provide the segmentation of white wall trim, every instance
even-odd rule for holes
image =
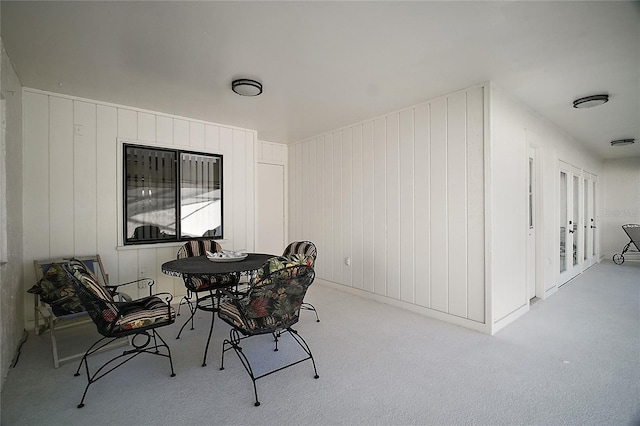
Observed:
[[[485,324],[453,315],[437,311],[421,306],[369,292],[361,289],[351,287],[325,280],[316,278],[315,283],[343,292],[360,297],[413,312],[425,316],[452,324],[457,325],[483,333],[488,333]]]

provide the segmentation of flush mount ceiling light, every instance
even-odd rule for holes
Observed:
[[[242,96],[259,96],[262,92],[262,84],[257,81],[249,79],[237,79],[232,82],[232,90],[236,93]]]
[[[607,94],[602,94],[600,95],[596,95],[585,97],[578,99],[573,102],[573,108],[589,108],[601,105],[609,101],[609,97]]]
[[[617,140],[611,141],[611,146],[621,146],[630,145],[635,143],[635,139],[621,139]]]

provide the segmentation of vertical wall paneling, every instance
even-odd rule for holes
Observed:
[[[165,144],[173,144],[173,121],[170,117],[160,116],[156,116],[156,139],[158,143]]]
[[[25,258],[24,278],[27,288],[31,287],[35,281],[35,275],[32,260],[37,259],[45,259],[50,257],[49,187],[47,183],[49,179],[49,97],[42,94],[25,92],[23,97],[24,131],[23,136],[24,140],[23,157],[24,166],[23,181],[24,192],[23,199],[23,244],[25,253],[30,253]],[[33,299],[25,296],[25,312],[33,312]],[[30,195],[26,196],[27,190]]]
[[[352,286],[359,289],[363,289],[363,256],[364,252],[363,243],[363,179],[362,160],[363,156],[362,143],[362,125],[358,125],[353,128],[352,141],[352,195],[351,199],[352,219],[352,241],[351,250]]]
[[[295,187],[296,183],[297,169],[300,165],[298,165],[295,156],[297,145],[292,145],[288,152],[289,176],[289,204],[288,208],[289,218],[289,222],[287,225],[289,237],[292,241],[297,239],[295,233],[293,226],[297,219],[296,212]]]
[[[220,152],[220,130],[218,126],[206,125],[205,128],[205,148],[213,152],[218,153]]]
[[[447,122],[447,191],[448,249],[449,303],[448,312],[457,316],[466,317],[467,313],[467,208],[466,204],[467,196],[467,173],[466,158],[467,154],[466,141],[466,93],[459,93],[448,97]]]
[[[117,137],[118,121],[117,109],[109,106],[97,105],[96,135],[97,143],[97,150],[96,174],[98,178],[96,184],[97,203],[96,214],[96,220],[99,225],[97,229],[97,251],[101,256],[105,269],[109,275],[110,282],[116,284],[124,281],[119,280],[118,267],[118,257],[115,249],[118,244],[118,205],[116,201],[118,190],[116,185],[118,181],[116,164],[117,158],[117,146],[115,142]]]
[[[118,273],[119,283],[129,282],[138,279],[139,272],[138,265],[139,267],[138,258],[138,250],[124,250],[117,252],[118,256]],[[148,295],[148,290],[138,289],[138,293],[135,295],[135,288],[127,289],[127,291],[132,298]],[[134,287],[133,285],[128,287]]]
[[[447,313],[448,303],[448,239],[447,184],[447,99],[440,99],[431,103],[431,115],[430,198],[430,241],[432,249],[431,254],[431,283],[430,308]]]
[[[232,167],[234,187],[234,193],[236,208],[232,220],[233,221],[234,243],[232,248],[236,250],[247,249],[247,234],[246,230],[247,210],[246,202],[247,186],[247,169],[245,161],[245,157],[247,149],[246,144],[246,136],[244,131],[234,129],[233,134]]]
[[[414,303],[415,282],[414,277],[414,255],[415,251],[414,244],[415,231],[414,224],[414,204],[415,200],[414,187],[414,108],[400,112],[399,137],[400,191],[400,230],[399,235],[401,244],[400,249],[400,298],[405,302]]]
[[[157,264],[157,248],[146,248],[137,250],[138,258],[137,270],[139,279],[144,277],[153,279],[155,284],[158,280],[157,272],[159,268]],[[139,289],[138,296],[142,297],[149,295],[149,288]],[[154,293],[159,291],[157,287],[153,289]],[[173,293],[173,287],[170,292]]]
[[[484,116],[483,109],[484,97],[482,88],[474,88],[467,91],[467,202],[468,210],[467,217],[468,235],[467,248],[468,256],[467,260],[468,318],[478,322],[484,322],[485,315],[484,256],[479,255],[484,252],[484,179],[479,178],[484,176]]]
[[[138,121],[138,132],[137,139],[141,141],[155,142],[157,139],[156,133],[157,129],[156,124],[156,117],[154,114],[139,112],[137,117]]]
[[[74,179],[73,156],[73,100],[55,97],[49,97],[49,107],[50,111],[49,130],[50,147],[49,158],[49,193],[57,195],[50,197],[50,252],[53,257],[62,256],[67,256],[74,253],[74,223],[73,210],[74,202],[73,185]]]
[[[387,296],[396,299],[400,299],[400,261],[401,257],[400,248],[400,199],[399,140],[399,114],[395,113],[387,116],[386,147],[386,218],[387,240],[387,275],[386,279],[387,287]]]
[[[123,138],[136,140],[138,136],[137,116],[137,112],[129,109],[117,108],[118,115],[118,119],[117,123],[118,127],[118,137]]]
[[[224,199],[223,206],[224,213],[223,220],[223,238],[228,241],[233,240],[234,236],[233,217],[235,210],[235,202],[237,198],[237,193],[233,190],[235,182],[233,178],[232,145],[233,147],[232,136],[232,130],[228,128],[220,128],[220,146],[223,157],[223,195]]]
[[[290,216],[290,230],[298,230],[316,242],[319,248],[318,277],[388,298],[394,304],[416,305],[439,318],[451,318],[452,322],[484,323],[485,297],[484,254],[484,87],[475,87],[302,141],[291,147],[289,180],[291,194],[289,207],[296,212]],[[345,258],[351,258],[351,266],[346,265]]]
[[[309,175],[309,203],[308,207],[309,225],[309,233],[308,237],[310,241],[317,242],[319,233],[318,218],[318,211],[319,207],[318,200],[318,193],[317,172],[318,168],[317,157],[317,139],[313,138],[309,143],[309,154],[307,171]]]
[[[325,188],[328,186],[326,184],[328,173],[327,174],[328,166],[325,156],[325,140],[323,136],[316,138],[317,172],[316,176],[317,188],[316,194],[317,202],[317,211],[316,218],[318,232],[316,241],[313,241],[317,244],[318,256],[316,266],[318,267],[316,272],[320,278],[327,279],[327,266],[330,262],[330,256],[327,250],[326,238],[328,221],[327,223],[327,208]]]
[[[327,168],[325,187],[325,251],[328,261],[325,265],[325,274],[327,280],[335,281],[334,271],[335,267],[335,257],[334,234],[333,230],[335,225],[333,218],[334,203],[333,190],[333,181],[335,173],[334,148],[333,143],[333,134],[326,134],[324,141],[324,148],[325,164]]]
[[[295,168],[296,172],[295,187],[295,212],[297,219],[295,232],[296,240],[302,240],[304,236],[303,230],[304,218],[302,213],[304,208],[303,203],[304,198],[303,183],[303,173],[305,166],[303,162],[303,148],[302,144],[297,144],[295,151]]]
[[[74,101],[74,129],[73,144],[74,152],[73,159],[74,181],[73,187],[74,201],[73,207],[74,243],[74,255],[86,255],[97,254],[97,234],[98,230],[97,215],[97,172],[96,105],[91,103]]]
[[[363,281],[363,289],[372,293],[375,291],[374,284],[374,238],[376,234],[374,231],[374,158],[374,137],[373,122],[367,122],[363,124],[362,135],[362,156],[363,208],[362,222],[363,226],[363,251],[362,255]]]
[[[309,211],[310,196],[309,192],[310,188],[310,174],[308,173],[309,169],[310,156],[309,151],[309,144],[297,144],[301,149],[301,153],[302,157],[301,164],[305,172],[301,174],[300,179],[302,188],[301,189],[301,215],[302,231],[301,236],[303,240],[309,239],[309,234],[310,218]]]
[[[341,264],[342,268],[342,283],[348,286],[352,286],[352,232],[353,228],[352,223],[352,207],[351,200],[353,196],[352,185],[352,157],[353,133],[351,128],[347,128],[342,131],[342,183],[341,188],[342,194],[341,198],[342,226],[341,232],[342,238],[342,260]]]
[[[333,248],[332,252],[333,258],[333,281],[339,283],[344,284],[342,280],[343,261],[342,236],[342,224],[343,220],[342,213],[342,191],[343,187],[342,176],[342,165],[344,160],[342,157],[342,132],[338,131],[333,133],[333,148],[332,152],[333,158],[333,182],[332,195],[333,201],[332,205],[333,237]]]
[[[174,144],[177,146],[188,147],[190,142],[190,137],[189,135],[190,131],[190,127],[189,122],[184,120],[178,119],[173,120],[174,126],[173,124],[174,130]]]
[[[154,250],[155,260],[155,270],[148,273],[148,275],[155,277],[154,293],[167,292],[175,295],[178,294],[184,294],[185,290],[183,282],[181,278],[176,278],[162,273],[161,268],[162,263],[175,258],[178,248],[176,247],[164,247]],[[175,297],[173,303],[179,303],[179,297]]]
[[[374,203],[373,207],[374,215],[374,257],[373,261],[374,267],[374,292],[380,295],[386,295],[386,276],[387,254],[387,245],[386,236],[387,232],[386,217],[386,118],[379,118],[374,121],[374,197]]]
[[[205,146],[205,128],[204,124],[195,122],[189,122],[189,128],[190,148],[194,150],[202,150]]]
[[[414,210],[414,223],[415,247],[414,251],[415,261],[415,303],[425,307],[430,307],[430,267],[431,261],[430,248],[431,244],[430,225],[430,151],[429,104],[422,104],[415,107],[415,146],[414,163],[415,167],[414,184],[415,189]]]
[[[255,197],[256,161],[255,154],[256,136],[254,132],[245,131],[245,145],[246,143],[245,156],[240,160],[244,160],[246,175],[245,197],[246,207],[246,242],[243,248],[249,251],[255,251],[255,215],[256,207],[255,203],[256,197]]]

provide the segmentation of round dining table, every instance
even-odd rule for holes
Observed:
[[[191,322],[191,329],[193,330],[193,319],[197,309],[212,313],[211,323],[203,357],[202,367],[206,366],[207,355],[215,320],[223,290],[239,285],[242,275],[250,279],[267,261],[275,256],[270,254],[256,253],[248,253],[244,259],[224,258],[210,259],[206,256],[199,256],[187,257],[169,261],[162,264],[161,269],[164,274],[182,278],[188,290],[187,295],[182,298],[180,305],[185,301],[189,306],[191,315],[181,328],[176,338],[178,339],[187,323]],[[197,288],[200,283],[219,282],[219,284],[209,285],[202,293],[188,289]],[[218,279],[225,275],[236,275],[233,280]],[[193,295],[196,299],[195,304],[190,300]]]
[[[169,261],[162,264],[161,269],[164,274],[178,277],[182,277],[184,274],[191,275],[202,275],[225,274],[237,273],[242,274],[250,274],[258,269],[268,260],[276,256],[271,254],[255,253],[248,253],[247,257],[241,260],[231,259],[215,259],[211,260],[205,256],[186,257]]]

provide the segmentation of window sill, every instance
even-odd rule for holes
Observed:
[[[181,242],[172,242],[162,243],[146,244],[124,245],[120,245],[116,247],[116,251],[136,250],[145,249],[151,249],[155,248],[156,249],[170,247],[180,247],[184,245],[186,241]],[[216,239],[217,242],[222,245],[228,242],[228,240],[222,239]]]

